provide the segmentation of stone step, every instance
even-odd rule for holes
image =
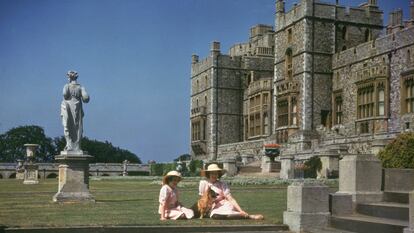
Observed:
[[[342,216],[331,216],[330,223],[332,228],[341,229],[358,233],[402,233],[404,228],[408,227],[409,223],[406,221],[391,219],[382,218],[369,216],[360,214],[352,214],[354,215]]]
[[[385,191],[383,196],[384,201],[389,202],[395,202],[407,204],[409,203],[409,194],[406,192],[393,192]]]
[[[22,228],[10,228],[0,229],[0,232],[33,233],[73,233],[71,232],[88,233],[96,232],[105,233],[110,233],[114,232],[119,233],[163,233],[167,232],[172,233],[202,233],[208,232],[223,233],[227,232],[242,233],[252,232],[263,233],[270,233],[272,232],[285,233],[290,229],[285,225],[262,224],[264,225],[218,225],[184,226],[110,226],[95,226],[73,227],[44,227]]]
[[[240,167],[239,173],[257,173],[261,172],[261,168],[258,166],[242,166],[244,167]]]
[[[361,203],[357,205],[356,210],[358,213],[371,216],[391,219],[395,219],[399,220],[408,221],[409,219],[409,206],[408,204],[389,202],[382,202],[378,203]]]

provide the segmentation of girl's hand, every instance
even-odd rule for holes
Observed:
[[[160,220],[163,221],[167,220],[165,217],[161,216]]]

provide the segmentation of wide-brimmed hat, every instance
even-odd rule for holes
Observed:
[[[213,163],[208,166],[206,170],[202,170],[201,172],[201,176],[205,176],[206,178],[206,175],[210,172],[218,172],[219,174],[219,176],[221,176],[226,173],[226,170],[221,168],[216,164]]]
[[[168,184],[168,178],[172,176],[178,177],[181,181],[182,177],[182,176],[180,172],[176,171],[172,171],[168,172],[163,178],[162,181],[163,185],[166,184]]]

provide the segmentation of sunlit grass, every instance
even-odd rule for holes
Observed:
[[[75,204],[58,204],[52,202],[52,197],[57,191],[57,179],[42,180],[36,185],[24,185],[21,180],[3,179],[0,183],[0,225],[21,227],[38,226],[70,226],[123,225],[186,225],[190,224],[197,225],[204,224],[208,225],[235,224],[277,224],[282,223],[282,214],[286,207],[286,185],[231,185],[232,194],[247,213],[262,213],[266,219],[262,221],[244,220],[233,220],[229,221],[206,219],[201,220],[197,219],[186,221],[169,221],[163,222],[159,221],[158,208],[158,197],[160,186],[156,184],[150,179],[114,179],[90,180],[90,190],[97,203]],[[198,197],[198,188],[195,181],[190,181],[186,184],[184,179],[183,185],[180,189],[180,199],[183,204],[188,207],[195,203]]]

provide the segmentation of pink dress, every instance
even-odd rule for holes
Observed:
[[[191,219],[194,215],[193,210],[180,206],[179,202],[178,201],[178,191],[176,188],[172,189],[171,187],[167,185],[163,185],[160,191],[159,198],[159,214],[161,214],[161,207],[164,203],[167,217],[165,218],[177,220],[183,213],[187,219]]]
[[[203,194],[208,188],[209,184],[211,184],[211,188],[211,189],[217,193],[217,197],[210,213],[210,217],[214,215],[214,214],[232,216],[240,216],[241,214],[240,212],[236,210],[232,203],[225,198],[231,195],[230,190],[225,182],[217,181],[216,182],[212,184],[205,180],[201,180],[199,186],[199,195],[203,195]]]

